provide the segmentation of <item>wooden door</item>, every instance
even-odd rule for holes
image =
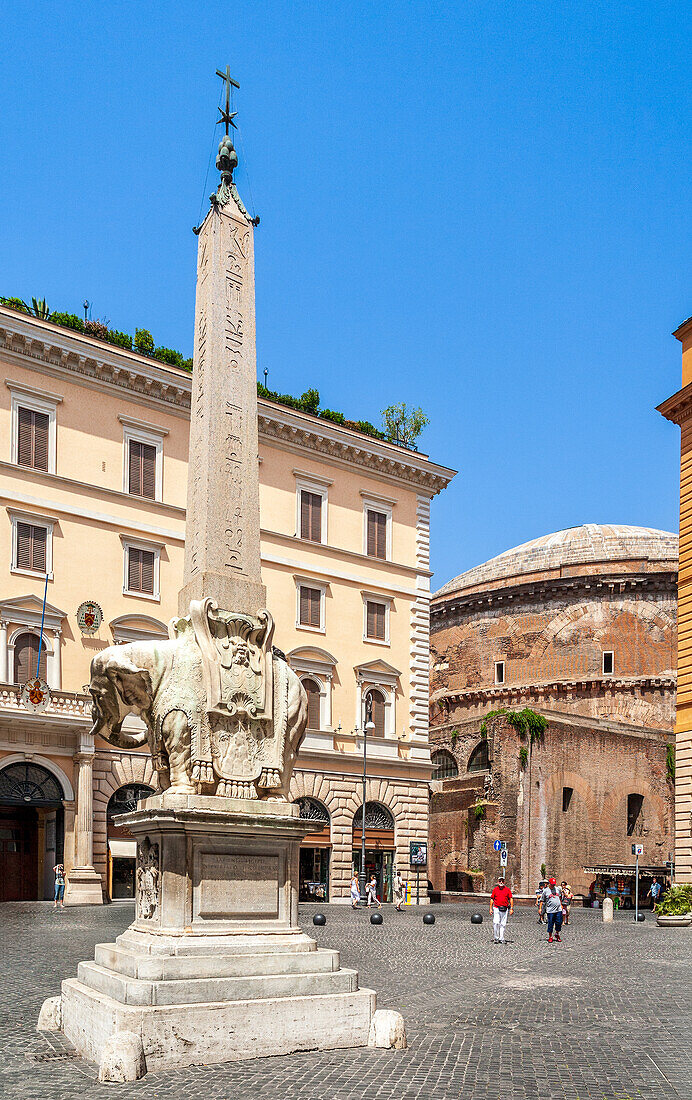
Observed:
[[[0,814],[0,901],[36,900],[38,884],[37,827],[36,813],[32,810],[19,810],[15,812]]]

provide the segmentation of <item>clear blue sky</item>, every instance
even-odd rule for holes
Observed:
[[[381,409],[399,400],[421,405],[431,418],[421,448],[461,473],[433,507],[433,585],[526,539],[581,522],[633,523],[677,530],[678,429],[662,420],[654,406],[680,387],[680,346],[669,333],[691,311],[689,178],[691,6],[649,2],[368,3],[196,2],[92,4],[13,1],[3,10],[3,109],[0,121],[0,294],[46,297],[52,308],[78,312],[85,295],[98,315],[119,329],[149,328],[158,342],[192,354],[196,225],[215,177],[214,165],[205,186],[220,87],[214,71],[228,63],[239,82],[239,186],[247,205],[262,216],[256,239],[259,370],[268,367],[270,387],[295,394],[316,386],[325,405],[377,423]]]

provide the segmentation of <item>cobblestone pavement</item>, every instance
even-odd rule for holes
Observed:
[[[577,910],[561,944],[548,945],[544,926],[538,927],[532,910],[518,910],[510,926],[510,945],[494,947],[487,915],[482,926],[471,926],[469,906],[435,906],[436,925],[422,926],[422,909],[399,914],[385,906],[383,927],[371,927],[367,912],[352,913],[350,907],[326,906],[327,926],[312,928],[313,906],[300,906],[300,920],[321,945],[340,948],[343,964],[359,969],[361,984],[378,990],[379,1005],[404,1012],[410,1048],[402,1052],[359,1050],[298,1054],[148,1076],[129,1085],[98,1085],[94,1066],[77,1058],[62,1038],[37,1034],[34,1028],[42,1000],[59,992],[61,978],[75,975],[78,961],[93,957],[94,943],[112,940],[133,919],[130,903],[55,912],[45,903],[0,905],[2,995],[0,999],[0,1095],[4,1098],[147,1100],[199,1096],[207,1100],[349,1100],[353,1097],[405,1100],[561,1098],[611,1100],[692,1098],[692,930],[659,929],[650,915],[637,927],[628,914],[617,915],[613,925],[602,925],[598,912]]]

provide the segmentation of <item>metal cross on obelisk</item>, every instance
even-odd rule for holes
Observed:
[[[226,135],[229,135],[229,125],[237,129],[233,120],[236,116],[237,112],[230,113],[230,92],[231,86],[239,90],[240,86],[230,75],[230,68],[227,64],[226,71],[216,70],[216,75],[222,78],[226,87],[226,106],[225,113],[220,106],[218,109],[222,117],[217,122],[217,124],[224,122]]]
[[[237,157],[228,135],[220,144],[217,165],[222,173],[222,184],[199,231],[194,354],[192,386],[184,581],[179,597],[179,614],[188,615],[190,601],[212,597],[223,610],[256,615],[266,604],[266,591],[261,581],[260,556],[259,481],[256,372],[253,225],[231,181]],[[226,112],[221,112],[227,135],[234,117],[230,110],[230,87],[239,87],[227,72],[217,71],[226,84]]]

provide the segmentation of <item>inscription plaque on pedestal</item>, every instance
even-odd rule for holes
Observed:
[[[206,852],[200,854],[199,862],[200,874],[197,917],[209,920],[258,919],[277,919],[279,915],[279,857],[275,855],[255,855],[231,853]]]

